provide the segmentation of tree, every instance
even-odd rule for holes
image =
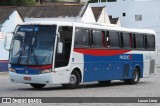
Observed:
[[[35,2],[32,0],[0,0],[0,6],[24,6],[35,5]]]

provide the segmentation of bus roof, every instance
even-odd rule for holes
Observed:
[[[156,35],[155,31],[154,30],[146,29],[140,29],[128,28],[122,27],[115,25],[111,24],[95,23],[88,23],[78,22],[74,22],[58,21],[35,21],[31,22],[25,22],[19,25],[57,25],[62,26],[60,25],[72,26],[84,28],[91,28],[95,29],[110,30],[124,32],[140,33],[147,34],[152,34]]]

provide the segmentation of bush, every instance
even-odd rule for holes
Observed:
[[[35,2],[32,0],[0,0],[0,5],[3,6],[24,6],[35,5]]]

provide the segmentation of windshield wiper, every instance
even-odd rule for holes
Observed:
[[[17,62],[17,64],[19,64],[21,55],[22,55],[22,51],[21,49]]]
[[[31,49],[29,54],[33,54],[34,62],[35,60],[36,65],[39,65],[37,58],[38,57],[34,54],[33,49],[33,43],[32,41],[32,46],[30,46],[30,50]]]

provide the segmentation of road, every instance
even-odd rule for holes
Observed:
[[[149,78],[145,78],[141,79],[139,83],[135,85],[128,85],[126,84],[122,81],[112,81],[110,85],[106,86],[99,85],[97,82],[89,83],[85,84],[81,84],[79,88],[77,89],[65,89],[60,85],[48,85],[43,88],[44,89],[39,90],[33,89],[30,85],[24,84],[10,83],[8,74],[1,74],[0,77],[0,96],[3,97],[160,97],[160,72],[156,75],[154,75]]]

